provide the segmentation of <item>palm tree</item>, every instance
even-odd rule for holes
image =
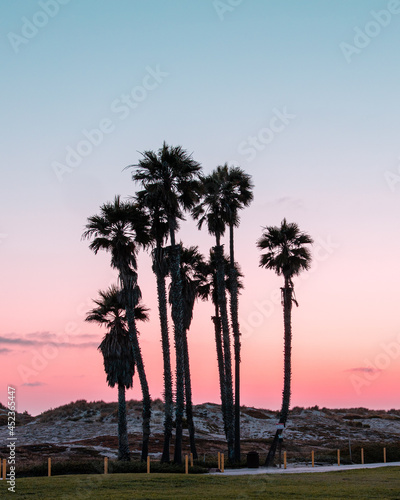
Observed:
[[[201,283],[199,287],[198,293],[202,300],[208,300],[210,297],[214,307],[214,316],[211,318],[214,325],[214,329],[216,346],[220,388],[221,406],[224,424],[225,434],[227,438],[226,423],[226,407],[225,384],[225,370],[222,337],[221,321],[218,304],[216,277],[216,261],[214,252],[211,248],[208,261],[201,264],[198,269],[197,274],[201,278]],[[224,258],[225,280],[225,286],[229,293],[232,293],[230,270],[230,260],[225,256]],[[243,284],[237,279],[243,276],[236,262],[235,265],[237,290],[243,289]]]
[[[166,282],[166,278],[169,272],[164,243],[168,235],[169,229],[167,217],[162,207],[158,193],[155,194],[146,190],[143,190],[136,193],[136,201],[148,214],[150,222],[150,230],[151,242],[153,246],[152,255],[152,269],[156,277],[158,305],[161,335],[163,358],[164,398],[164,438],[163,451],[161,459],[161,463],[170,462],[170,441],[172,436],[173,420],[173,406],[172,375],[170,353],[170,348],[167,307]]]
[[[237,273],[234,255],[234,228],[239,226],[240,220],[238,211],[250,205],[253,198],[251,176],[247,174],[239,167],[231,167],[230,169],[226,163],[222,166],[217,167],[218,176],[222,181],[223,201],[225,205],[227,214],[227,220],[229,227],[230,253],[230,305],[231,319],[234,341],[235,375],[235,463],[240,463],[241,458],[240,439],[240,353],[241,348],[240,339],[240,332],[238,316],[238,294]]]
[[[140,290],[137,284],[137,253],[139,245],[145,245],[149,243],[148,220],[144,213],[134,204],[120,201],[120,196],[116,196],[113,203],[106,203],[100,207],[100,215],[96,215],[89,218],[82,238],[93,239],[89,247],[96,255],[99,250],[105,250],[111,252],[111,266],[118,270],[126,312],[129,336],[132,347],[134,360],[139,376],[143,397],[143,441],[141,459],[146,461],[148,453],[148,447],[150,432],[151,400],[135,322],[135,308],[140,298]]]
[[[176,244],[175,236],[179,226],[179,220],[184,220],[184,212],[191,209],[198,202],[200,185],[198,181],[198,177],[201,167],[181,146],[169,146],[164,142],[162,147],[157,152],[149,151],[142,152],[143,157],[136,166],[136,170],[132,175],[133,180],[141,183],[142,187],[153,197],[158,197],[161,201],[161,206],[167,219],[169,231],[170,243],[169,251],[171,264],[170,270],[173,302],[171,314],[174,325],[174,335],[176,358],[176,407],[175,411],[176,423],[176,429],[174,459],[174,463],[182,463],[182,422],[184,410],[184,338],[182,282],[180,270],[180,246]]]
[[[293,277],[298,275],[304,270],[308,270],[311,264],[311,252],[305,245],[312,244],[314,240],[307,234],[300,231],[297,223],[288,223],[284,218],[280,227],[272,226],[264,228],[263,236],[257,241],[257,247],[267,251],[260,256],[260,267],[274,270],[277,275],[284,277],[284,285],[281,289],[284,314],[284,386],[279,423],[285,425],[289,412],[291,392],[291,343],[292,339],[291,320],[292,303],[298,304],[294,296]],[[279,436],[279,432],[277,430],[266,460],[266,465],[272,465],[275,454]]]
[[[127,425],[125,390],[132,387],[135,367],[126,319],[125,308],[122,299],[121,290],[115,286],[111,286],[108,290],[99,292],[100,298],[94,301],[97,306],[87,313],[86,321],[93,322],[103,325],[109,330],[104,337],[99,347],[103,357],[105,371],[107,375],[107,382],[110,387],[118,386],[118,460],[130,460]],[[147,309],[137,304],[135,308],[135,318],[144,321],[148,320]]]
[[[187,333],[190,327],[193,316],[193,312],[195,300],[200,296],[200,289],[203,284],[202,281],[201,269],[205,262],[203,257],[199,252],[197,247],[184,248],[181,242],[180,258],[183,297],[184,299],[183,304],[184,314],[183,318],[184,330],[183,349],[184,347],[184,379],[186,407],[186,415],[189,433],[190,447],[194,459],[198,458],[195,442],[195,430],[193,416],[193,409],[191,383],[189,353],[187,337]],[[170,303],[172,303],[173,298],[170,292]],[[172,286],[170,290],[172,293]]]
[[[224,254],[223,245],[221,245],[221,238],[225,232],[227,222],[229,218],[228,208],[224,202],[223,181],[220,171],[216,170],[209,175],[202,178],[203,188],[203,196],[200,203],[192,210],[192,214],[195,220],[198,220],[198,228],[201,229],[202,225],[206,222],[209,233],[215,236],[216,242],[214,249],[216,264],[217,300],[221,320],[223,336],[224,366],[226,410],[226,426],[228,450],[228,458],[230,462],[234,462],[234,422],[233,399],[232,368],[230,340],[230,336],[224,280]]]

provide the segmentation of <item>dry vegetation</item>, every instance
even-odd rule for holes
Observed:
[[[349,438],[351,442],[352,460],[359,463],[361,446],[365,449],[365,462],[382,461],[382,447],[386,445],[388,461],[400,460],[400,410],[378,411],[363,408],[331,409],[315,407],[308,408],[296,407],[292,409],[285,433],[284,448],[288,453],[289,461],[309,462],[311,449],[315,450],[317,463],[334,463],[336,459],[336,449],[342,449],[342,463],[350,463]],[[52,457],[58,462],[68,461],[101,460],[105,456],[115,459],[118,445],[117,430],[117,403],[79,401],[43,412],[35,418],[25,413],[17,415],[18,458],[20,467],[43,464],[47,457]],[[242,406],[241,410],[242,438],[242,450],[244,460],[248,451],[258,451],[261,463],[266,454],[277,424],[277,411]],[[205,403],[194,407],[197,446],[200,458],[208,460],[214,459],[218,451],[227,452],[219,404]],[[139,458],[141,442],[141,422],[142,406],[140,401],[127,401],[129,440],[133,458]],[[159,399],[154,401],[151,426],[150,453],[152,459],[159,459],[163,441],[163,403]],[[0,405],[0,439],[4,444],[7,433],[7,409]],[[185,453],[189,451],[188,432],[184,429],[183,448]],[[4,446],[0,450],[0,458],[6,458],[8,449]]]

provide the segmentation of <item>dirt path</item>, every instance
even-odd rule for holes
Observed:
[[[296,473],[304,473],[327,472],[344,471],[358,469],[367,469],[383,467],[400,467],[400,462],[393,462],[389,463],[361,464],[344,465],[314,466],[316,467],[308,466],[287,465],[287,469],[275,467],[271,468],[261,467],[257,469],[228,469],[223,473],[215,472],[209,474],[213,475],[221,475],[225,476],[242,475],[272,474],[281,473],[281,474]]]

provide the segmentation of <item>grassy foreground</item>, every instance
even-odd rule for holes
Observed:
[[[21,499],[61,500],[90,499],[100,500],[121,499],[175,499],[202,499],[281,499],[294,498],[321,499],[400,499],[400,468],[396,467],[387,468],[325,473],[293,474],[282,475],[278,474],[228,477],[218,476],[190,476],[171,474],[128,474],[63,476],[24,478],[17,479],[16,494],[8,493],[6,481],[0,481],[0,497],[6,499],[16,498]]]

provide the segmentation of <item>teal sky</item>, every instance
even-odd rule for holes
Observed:
[[[256,200],[244,214],[237,236],[237,257],[246,276],[241,305],[242,320],[247,322],[257,302],[266,298],[280,284],[273,274],[259,269],[256,245],[262,226],[279,224],[283,217],[296,222],[317,240],[331,239],[337,245],[302,288],[296,328],[303,334],[299,341],[299,352],[312,344],[315,357],[337,361],[321,378],[339,377],[340,381],[325,405],[350,404],[356,396],[346,371],[364,367],[366,357],[373,359],[382,351],[379,342],[394,338],[398,331],[399,183],[387,181],[388,172],[398,176],[400,167],[400,2],[392,0],[162,0],[13,1],[0,3],[2,80],[0,236],[0,300],[3,318],[0,337],[21,338],[34,332],[60,332],[70,320],[80,325],[81,334],[101,338],[97,328],[84,323],[76,308],[110,283],[114,275],[108,268],[109,256],[94,257],[80,238],[87,218],[116,194],[132,195],[136,189],[125,166],[137,163],[141,151],[160,148],[163,140],[191,151],[207,173],[222,163],[239,164],[254,178]],[[250,366],[259,363],[257,352],[281,357],[281,312],[278,308],[273,317],[254,329],[244,349]],[[143,330],[150,348],[159,349],[154,280],[144,256],[141,283],[145,302],[153,309],[153,320]],[[248,403],[278,406],[281,369],[278,362],[273,376],[278,390],[257,397],[247,377]],[[181,229],[184,244],[198,244],[205,254],[213,242],[189,220]],[[362,394],[363,406],[391,405],[377,381]],[[21,385],[27,407],[34,391],[48,390],[50,407],[52,390],[46,369],[38,374],[36,390]],[[304,395],[296,402],[315,404],[327,394],[306,392],[306,380],[296,393]],[[67,164],[67,152],[81,147],[86,152],[75,167]],[[23,363],[16,350],[0,343],[14,366]],[[359,30],[372,33],[361,49],[354,40]],[[391,375],[400,373],[400,355],[385,374]],[[210,399],[218,399],[217,378],[209,386]],[[346,61],[343,43],[356,47]],[[97,366],[99,385],[105,386],[100,360]],[[206,399],[207,385],[198,392],[197,399]],[[133,92],[132,108],[122,102]],[[101,126],[108,131],[101,136],[92,131]],[[260,380],[265,376],[263,363],[256,374]],[[156,396],[160,385],[155,375],[153,392]],[[211,334],[203,348],[213,349]],[[86,134],[99,143],[90,146]],[[299,374],[308,371],[299,361]],[[81,397],[92,398],[88,387]],[[348,352],[342,351],[350,338]],[[65,388],[73,382],[64,378]]]

